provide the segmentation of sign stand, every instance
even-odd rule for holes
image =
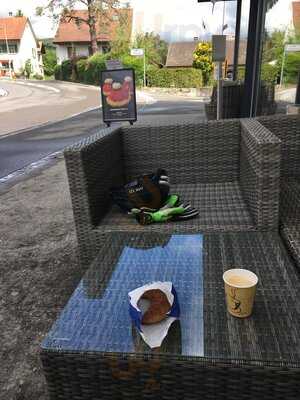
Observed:
[[[223,94],[222,75],[222,62],[218,62],[217,64],[218,72],[217,92],[217,120],[218,120],[222,119],[223,109]]]
[[[223,115],[223,101],[222,68],[222,64],[226,58],[226,35],[212,35],[212,61],[216,62],[217,66],[217,120],[222,119]]]
[[[143,56],[144,73],[143,76],[144,83],[144,87],[146,87],[146,54],[145,49],[141,48],[134,48],[133,50],[132,48],[130,52],[131,56]]]

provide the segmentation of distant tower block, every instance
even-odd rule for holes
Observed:
[[[154,19],[154,32],[156,33],[160,33],[162,32],[163,24],[163,15],[161,14],[155,14]]]
[[[133,30],[135,34],[138,34],[143,32],[144,28],[144,12],[142,11],[138,12],[136,12],[134,20],[134,30]]]

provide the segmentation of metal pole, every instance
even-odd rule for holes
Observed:
[[[144,87],[146,87],[146,62],[145,51],[146,51],[144,47]]]
[[[234,57],[233,76],[233,81],[237,80],[238,76],[238,62],[239,56],[240,38],[240,34],[241,18],[242,0],[237,0],[236,20],[235,39]]]
[[[296,93],[296,97],[295,102],[296,105],[300,105],[300,71],[299,69],[298,82]]]
[[[8,40],[7,36],[6,23],[4,25],[4,29],[5,35],[6,45],[8,57],[9,58],[9,50]],[[9,73],[11,79],[12,77],[11,68],[10,59],[9,59],[8,60],[9,68]]]
[[[282,64],[281,72],[280,81],[280,86],[281,88],[283,83],[284,69],[285,60],[286,54],[285,47],[284,45],[284,50]]]
[[[217,64],[218,72],[217,94],[217,120],[218,120],[222,119],[223,109],[223,105],[222,80],[222,62],[218,62]]]

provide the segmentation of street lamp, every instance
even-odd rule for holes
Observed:
[[[9,48],[7,35],[6,24],[4,24],[4,28],[2,27],[0,27],[0,29],[4,29],[4,33],[6,45],[7,53],[9,57]],[[12,77],[11,66],[10,59],[8,59],[9,69],[9,75],[11,79]]]

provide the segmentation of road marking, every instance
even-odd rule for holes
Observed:
[[[16,84],[22,85],[24,86],[28,86],[35,87],[40,89],[44,89],[52,91],[56,93],[58,93],[62,92],[58,89],[48,85],[41,85],[33,83],[20,81],[8,81],[9,83],[12,82]]]
[[[8,95],[8,91],[4,90],[6,89],[0,88],[0,97],[3,97]]]

